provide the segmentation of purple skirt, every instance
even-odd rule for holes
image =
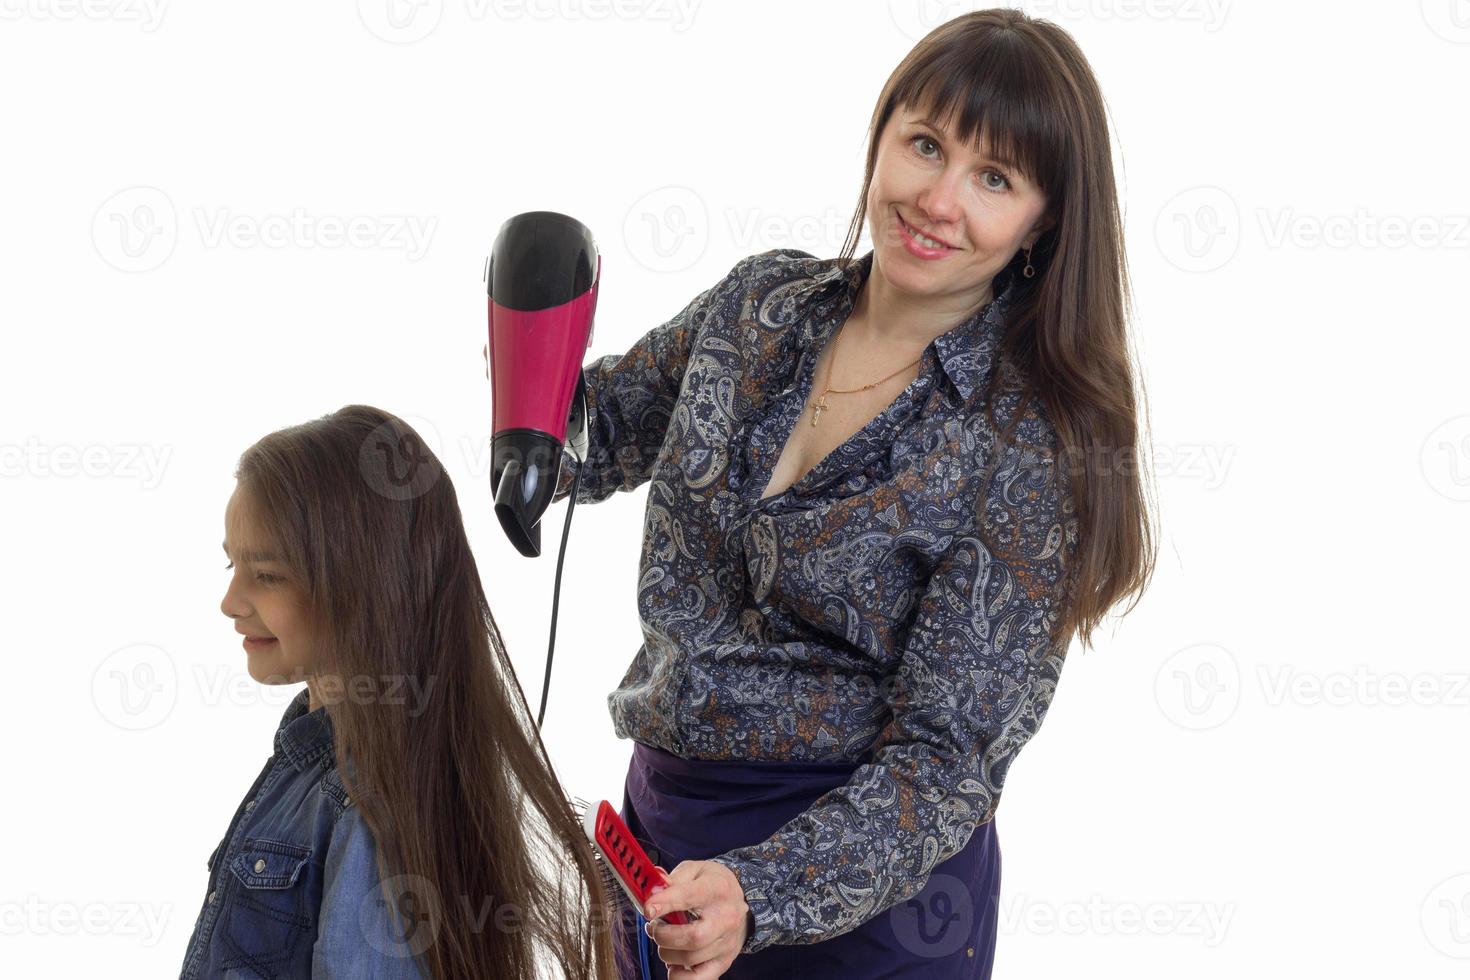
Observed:
[[[881,912],[849,932],[821,942],[792,945],[775,944],[753,954],[739,954],[723,977],[727,980],[782,980],[799,975],[805,980],[878,980],[882,978],[990,980],[996,938],[1001,862],[993,819],[977,828],[964,849],[936,866],[922,892]],[[831,789],[846,783],[858,765],[795,762],[687,760],[635,741],[620,816],[655,863],[670,871],[684,860],[707,860],[726,851],[763,841]],[[668,974],[653,942],[643,932],[639,929],[623,929],[617,952],[623,980],[642,980],[639,945],[644,946],[650,979],[667,980]]]

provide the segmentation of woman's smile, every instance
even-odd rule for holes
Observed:
[[[906,249],[915,256],[928,259],[940,258],[957,249],[955,247],[929,237],[911,227],[903,218],[896,208],[894,212],[899,225],[901,237]]]

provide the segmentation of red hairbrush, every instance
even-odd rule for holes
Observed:
[[[595,805],[579,799],[578,807],[582,812],[583,827],[605,871],[604,877],[613,879],[640,913],[646,908],[654,886],[668,886],[667,873],[651,861],[614,808],[605,800],[598,800]],[[659,917],[661,921],[679,925],[686,924],[698,917],[691,912],[675,911]]]

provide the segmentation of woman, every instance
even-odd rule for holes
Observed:
[[[559,784],[500,640],[468,543],[452,483],[416,431],[392,414],[355,404],[313,421],[268,434],[242,454],[225,516],[225,549],[232,571],[220,608],[242,635],[250,675],[261,684],[307,683],[282,716],[271,756],[242,801],[208,864],[210,883],[185,956],[182,978],[279,977],[521,980],[550,961],[564,978],[614,977],[613,949],[601,915],[608,908],[598,866]]]
[[[1126,270],[1102,99],[1084,58],[1063,30],[1014,10],[985,10],[952,19],[922,40],[888,79],[874,113],[863,193],[841,257],[830,261],[785,248],[749,257],[627,352],[587,364],[591,451],[580,475],[579,503],[649,484],[638,598],[645,641],[609,703],[617,735],[635,740],[622,816],[672,878],[644,911],[652,918],[696,908],[697,923],[652,922],[652,975],[684,977],[989,977],[995,938],[1000,862],[994,819],[1006,771],[1044,719],[1074,630],[1087,642],[1100,617],[1125,593],[1143,591],[1153,554],[1136,466],[1078,466],[1082,459],[1130,460],[1138,429],[1125,333]],[[875,249],[854,262],[852,252],[866,215]],[[557,496],[568,494],[577,462],[567,454]],[[629,964],[648,952],[634,942],[621,952]]]

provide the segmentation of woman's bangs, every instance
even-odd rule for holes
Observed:
[[[969,56],[961,63],[949,63],[943,57],[918,68],[913,77],[901,79],[894,89],[893,104],[919,107],[921,114],[946,129],[950,134],[1020,176],[1046,194],[1063,185],[1060,163],[1068,158],[1065,130],[1052,122],[1060,113],[1045,111],[1036,95],[1048,93],[1047,87],[1031,85],[1024,65],[1004,63],[1002,58]]]

